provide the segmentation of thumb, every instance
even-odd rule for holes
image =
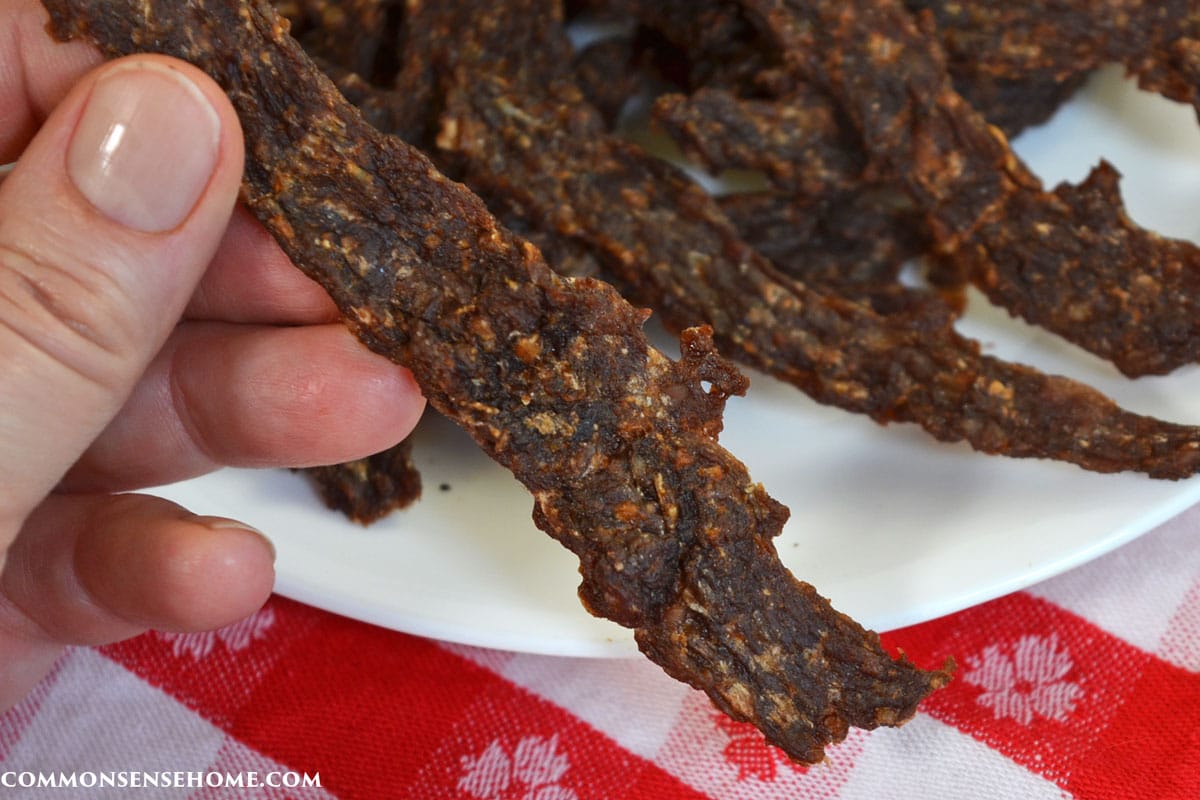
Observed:
[[[220,89],[197,69],[165,57],[141,56],[105,64],[82,80],[48,118],[0,189],[0,553],[20,526],[118,410],[176,322],[223,234],[234,204],[242,170],[242,142],[236,116]]]

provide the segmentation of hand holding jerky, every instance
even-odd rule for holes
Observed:
[[[849,725],[897,724],[912,715],[919,700],[949,678],[945,672],[924,672],[886,655],[875,637],[838,613],[780,566],[771,543],[787,514],[716,441],[724,399],[745,389],[745,380],[714,354],[705,330],[684,332],[682,361],[672,362],[650,346],[640,328],[645,315],[598,281],[561,279],[548,269],[537,250],[497,225],[479,199],[441,175],[423,155],[366,125],[299,48],[265,2],[126,0],[97,4],[83,0],[46,0],[58,36],[88,36],[112,56],[151,49],[191,60],[221,82],[239,111],[247,142],[245,200],[292,258],[329,291],[349,324],[368,346],[411,368],[431,404],[466,429],[486,452],[510,469],[534,495],[536,523],[579,555],[584,580],[580,593],[589,608],[635,630],[641,648],[674,675],[706,690],[719,706],[757,725],[797,760],[816,761],[825,745],[844,736]]]

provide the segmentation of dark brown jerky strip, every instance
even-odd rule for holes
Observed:
[[[761,171],[782,191],[818,198],[830,192],[841,194],[861,188],[867,161],[851,130],[848,140],[831,101],[819,92],[800,87],[784,99],[760,100],[742,99],[725,90],[701,89],[691,95],[671,94],[659,97],[654,106],[654,119],[683,149],[686,155],[715,173],[728,169],[748,169]]]
[[[414,144],[423,141],[431,114],[436,113],[419,89],[407,90],[384,88],[370,83],[360,75],[314,56],[314,61],[333,82],[341,94],[361,112],[368,123],[382,132],[399,137]]]
[[[613,36],[593,43],[585,47],[576,54],[572,65],[576,81],[589,100],[601,113],[610,127],[614,124],[627,102],[651,81],[647,69],[640,61],[632,36]]]
[[[921,219],[916,218],[905,196],[883,187],[820,200],[773,192],[730,194],[718,199],[721,210],[728,217],[744,241],[772,262],[781,272],[821,291],[862,301],[879,313],[887,314],[951,300],[952,308],[961,308],[964,302],[959,286],[946,294],[913,290],[899,283],[899,274],[904,263],[928,250]]]
[[[373,85],[369,80],[391,82],[388,64],[398,56],[401,4],[394,0],[289,0],[273,3],[277,12],[291,23],[291,33],[331,79],[346,98],[360,109],[371,124],[385,132],[411,134],[423,124],[413,116],[426,110],[412,108],[413,92],[398,92]],[[411,459],[411,444],[405,441],[395,447],[364,459],[302,470],[324,504],[365,526],[420,499],[421,478]]]
[[[329,291],[351,327],[370,347],[411,368],[431,405],[460,425],[535,495],[535,522],[579,556],[583,578],[580,594],[589,609],[634,629],[642,649],[675,676],[706,690],[718,705],[755,724],[794,758],[813,762],[852,725],[896,724],[911,716],[921,698],[948,680],[946,672],[924,672],[883,652],[877,637],[834,611],[808,586],[785,574],[771,544],[788,514],[715,439],[725,398],[744,389],[746,380],[715,354],[705,330],[684,333],[681,360],[674,363],[649,345],[640,327],[645,316],[599,281],[560,279],[544,264],[538,251],[497,225],[477,198],[436,171],[425,156],[368,126],[304,55],[265,3],[204,0],[190,2],[47,0],[53,31],[62,38],[88,36],[111,56],[153,49],[190,60],[220,81],[238,109],[248,146],[244,198],[292,259]]]
[[[290,0],[286,3],[275,3],[277,11],[285,11],[305,51],[321,68],[348,100],[360,110],[371,125],[386,133],[396,135],[417,146],[425,145],[430,122],[437,114],[433,67],[427,60],[431,47],[423,4],[402,3],[398,0],[356,0],[347,4],[323,0]],[[365,35],[349,36],[345,28],[355,24],[374,26],[376,36],[370,41],[363,41]]]
[[[852,132],[844,130],[829,99],[800,85],[789,97],[771,100],[745,100],[723,90],[701,89],[691,95],[670,94],[660,97],[654,105],[654,118],[693,160],[712,173],[736,169],[761,171],[777,190],[770,193],[733,195],[720,202],[747,242],[790,276],[819,287],[836,287],[843,292],[859,284],[869,285],[872,292],[893,281],[902,263],[932,248],[923,217],[900,188],[865,177],[867,161]]]
[[[422,489],[420,476],[411,459],[412,445],[409,439],[391,448],[366,458],[334,465],[309,468],[304,471],[327,506],[344,514],[353,521],[367,525],[396,510],[406,507],[419,499]]]
[[[465,162],[465,178],[491,196],[503,196],[545,230],[587,243],[612,275],[640,301],[658,310],[669,327],[711,324],[723,352],[801,388],[817,400],[868,415],[880,422],[913,421],[941,440],[966,440],[983,452],[1057,458],[1102,471],[1138,469],[1163,478],[1191,475],[1200,465],[1200,430],[1126,413],[1094,391],[1069,380],[980,355],[977,345],[952,331],[949,310],[939,306],[934,313],[882,315],[859,303],[818,292],[783,275],[741,239],[714,199],[671,166],[606,133],[602,120],[567,80],[553,78],[542,59],[557,59],[565,46],[559,30],[513,31],[486,41],[488,13],[469,0],[441,5],[448,21],[470,45],[458,49],[457,83],[447,83],[446,113],[438,143]],[[519,20],[548,16],[507,10],[508,17]],[[492,64],[507,64],[509,74],[488,74]]]
[[[656,34],[647,41],[660,57],[656,63],[661,72],[683,88],[689,90],[706,86],[732,89],[751,94],[769,93],[775,88],[767,76],[775,77],[773,70],[778,61],[776,52],[763,46],[758,34],[737,5],[726,0],[591,0],[587,4],[613,17],[637,20],[644,30]]]
[[[275,4],[277,10],[293,24],[292,34],[301,41],[307,52],[341,69],[361,76],[368,81],[376,81],[377,65],[392,58],[396,47],[397,27],[403,4],[398,0],[289,0]]]
[[[933,18],[937,36],[946,52],[952,74],[960,69],[979,74],[1017,80],[1043,75],[1057,80],[1111,63],[1124,64],[1179,36],[1189,13],[1190,0],[1033,0],[1016,4],[1002,0],[902,0],[906,8],[915,13],[928,12]]]
[[[1156,41],[1181,0],[1164,3],[1147,0],[1040,0],[1019,3],[994,0],[903,0],[906,7],[914,13],[929,13],[934,21],[937,37],[947,55],[947,68],[957,91],[990,122],[997,125],[1009,136],[1044,120],[1081,85],[1084,78],[1093,70],[1107,63],[1124,63],[1128,55],[1142,51],[1150,41]]]
[[[772,35],[803,79],[826,90],[856,127],[872,163],[883,174],[895,175],[926,215],[940,251],[959,256],[973,269],[972,279],[995,303],[1110,360],[1127,375],[1164,373],[1200,358],[1200,249],[1192,243],[1166,240],[1133,224],[1116,208],[1098,218],[1081,217],[1055,193],[1047,192],[1014,155],[1003,138],[953,90],[936,40],[921,30],[897,0],[740,0]],[[1054,235],[1026,236],[1029,225],[1040,231],[1038,219]]]
[[[1166,37],[1159,43],[1126,60],[1125,64],[1132,73],[1136,75],[1142,89],[1158,92],[1171,99],[1192,105],[1200,117],[1200,8],[1193,2],[1188,2],[1186,13],[1174,29],[1175,38]]]

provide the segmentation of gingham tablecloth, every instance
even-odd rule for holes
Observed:
[[[704,696],[665,677],[649,661],[548,657],[451,645],[384,630],[276,597],[250,620],[203,636],[152,633],[116,646],[72,650],[29,698],[0,719],[0,796],[259,798],[474,798],[496,800],[735,798],[953,798],[1025,800],[1040,798],[1194,800],[1200,797],[1200,510],[1199,506],[1109,555],[1020,593],[883,637],[925,666],[954,655],[960,670],[951,687],[931,697],[914,720],[899,730],[855,731],[819,767],[792,765],[748,728],[717,715]],[[92,784],[57,790],[26,785],[56,776]],[[175,775],[174,783],[130,788],[159,772]],[[104,775],[126,781],[125,788],[100,788]]]

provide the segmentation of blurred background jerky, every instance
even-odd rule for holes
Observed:
[[[1042,122],[1078,87],[1090,72],[1107,64],[1121,64],[1131,68],[1182,35],[1189,5],[1188,0],[1039,0],[1017,3],[994,0],[903,0],[906,7],[914,13],[930,12],[936,29],[936,35],[947,56],[947,68],[957,91],[990,121],[1011,136],[1031,124]]]
[[[924,672],[883,652],[876,637],[839,613],[780,565],[771,543],[788,515],[716,440],[725,398],[746,388],[745,379],[716,355],[704,328],[683,332],[681,361],[671,361],[649,345],[640,327],[646,316],[597,280],[560,278],[546,266],[537,250],[498,225],[476,196],[443,177],[422,154],[367,125],[306,57],[265,2],[134,0],[45,0],[58,37],[89,37],[111,56],[152,49],[190,60],[222,83],[238,110],[248,146],[243,198],[296,264],[328,290],[353,331],[370,347],[411,368],[431,405],[467,430],[486,452],[506,467],[535,495],[535,522],[579,556],[583,582],[579,594],[589,609],[634,629],[640,648],[671,674],[704,689],[720,708],[755,724],[796,760],[819,761],[825,745],[844,737],[849,726],[896,724],[910,717],[921,698],[948,680],[946,671]]]
[[[456,30],[461,38],[454,53],[444,55],[444,110],[436,143],[467,184],[486,197],[505,197],[509,211],[525,215],[529,226],[588,247],[611,279],[632,299],[657,311],[669,329],[708,324],[722,352],[801,388],[817,400],[868,415],[879,422],[915,421],[940,440],[965,440],[986,453],[1059,458],[1095,470],[1138,469],[1163,478],[1192,474],[1200,463],[1200,430],[1126,413],[1094,391],[1066,379],[980,355],[977,344],[958,335],[951,326],[954,314],[938,295],[904,287],[893,279],[841,293],[832,281],[818,289],[784,275],[741,237],[717,201],[677,169],[608,132],[601,115],[588,105],[570,78],[552,67],[569,61],[569,46],[555,0],[513,0],[503,3],[458,0],[438,4],[439,27]]]
[[[404,3],[400,0],[283,0],[275,3],[277,11],[291,22],[291,33],[311,55],[362,77],[373,84],[386,84],[395,68],[394,64]]]
[[[804,80],[825,90],[855,127],[875,173],[895,176],[924,214],[939,251],[958,260],[976,284],[997,304],[1110,360],[1128,375],[1163,373],[1196,360],[1200,350],[1199,250],[1191,242],[1171,242],[1135,225],[1121,212],[1106,214],[1110,236],[1088,237],[1098,221],[1082,217],[1053,193],[1047,192],[1009,149],[1005,140],[952,88],[938,43],[894,0],[811,1],[746,0],[741,4],[751,11]],[[1092,191],[1091,209],[1111,198],[1086,185],[1078,191]]]
[[[568,5],[568,11],[624,26],[619,36],[593,43],[580,54],[570,53],[556,17],[548,29],[537,13],[518,7],[511,22],[493,27],[490,41],[462,36],[452,10],[433,4],[410,4],[402,28],[408,32],[403,52],[395,57],[409,75],[421,72],[420,86],[436,86],[414,141],[427,142],[435,119],[455,121],[441,105],[475,75],[534,74],[569,85],[562,64],[573,63],[574,91],[602,105],[601,118],[610,129],[629,96],[670,80],[691,94],[665,94],[655,106],[656,116],[694,158],[715,172],[732,167],[761,169],[776,187],[772,192],[721,198],[721,210],[742,240],[783,272],[830,295],[859,302],[880,316],[899,315],[888,324],[934,331],[948,328],[963,300],[958,286],[968,268],[984,275],[1020,270],[1030,258],[1043,271],[1058,275],[1069,269],[1092,305],[1070,305],[1066,316],[1122,315],[1129,295],[1108,288],[1105,276],[1074,268],[1101,254],[1119,261],[1133,253],[1185,262],[1195,248],[1138,230],[1122,213],[1114,172],[1105,165],[1084,185],[1024,194],[979,226],[974,244],[940,258],[924,212],[883,159],[869,161],[852,121],[827,91],[796,69],[768,26],[756,25],[739,4],[589,0]],[[1165,38],[1180,9],[1126,1],[1112,3],[1106,20],[1093,22],[1094,12],[1060,3],[1042,15],[989,3],[909,3],[911,10],[935,15],[938,38],[951,49],[950,67],[959,86],[966,71],[1021,83],[1074,80],[1104,60],[1128,59]],[[594,227],[565,233],[510,182],[492,185],[477,172],[466,176],[504,222],[535,242],[564,274],[595,274],[614,240]],[[942,296],[913,291],[896,280],[901,262],[923,252]],[[1156,440],[1177,451],[1171,467],[1141,466],[1156,475],[1186,475],[1191,432],[1176,428],[1161,431]],[[471,170],[451,132],[442,131],[441,166],[455,173]],[[989,426],[974,425],[983,449],[1020,454],[1027,452]],[[994,279],[993,296],[1016,308],[1026,301],[1021,285]],[[394,89],[373,87],[374,97],[350,96],[368,110],[394,103]],[[992,175],[992,188],[974,192],[984,201],[1012,190],[1002,175]],[[946,81],[934,47],[926,87],[941,87]],[[512,41],[541,49],[522,67]],[[1150,430],[1126,419],[1113,442],[1127,442],[1129,429]],[[1095,468],[1124,468],[1114,449]],[[880,420],[900,418],[884,406],[866,410]],[[747,362],[780,374],[780,369],[752,354]],[[1051,42],[1044,18],[1057,21],[1060,36]],[[1034,249],[1014,246],[1015,241],[1047,239]],[[970,216],[989,217],[975,208],[956,222],[969,227]],[[985,152],[995,144],[987,135],[975,135]],[[546,47],[547,31],[557,26],[557,42]],[[1141,280],[1142,294],[1153,294],[1157,285]],[[655,290],[638,300],[657,306]],[[846,399],[813,394],[847,408]],[[961,432],[942,430],[938,438],[960,438]],[[1074,431],[1079,440],[1094,441],[1090,431]],[[521,27],[532,27],[539,34],[522,38]],[[1062,447],[1067,431],[1048,447]],[[1074,392],[1045,392],[1080,399]],[[382,125],[404,135],[404,126]]]
[[[713,171],[738,166],[760,169],[785,191],[797,191],[797,171],[814,186],[841,147],[845,164],[870,156],[862,177],[869,187],[899,180],[923,211],[938,249],[958,263],[939,277],[969,274],[994,302],[1110,360],[1128,375],[1163,373],[1195,360],[1198,350],[1194,245],[1164,239],[1133,224],[1117,206],[1107,216],[1119,242],[1098,250],[1085,244],[1096,225],[1049,193],[1017,162],[1002,140],[992,142],[983,119],[954,93],[938,42],[957,44],[958,82],[976,96],[991,90],[970,85],[969,77],[992,86],[1045,84],[1046,113],[1093,67],[1117,60],[1138,69],[1144,84],[1182,95],[1190,52],[1180,4],[1112,3],[1100,8],[1058,3],[1052,15],[1062,36],[1050,45],[1050,26],[1037,25],[1038,9],[1024,11],[983,3],[949,3],[913,9],[939,12],[947,30],[921,30],[897,3],[863,2],[848,8],[798,3],[740,3],[760,30],[759,53],[765,37],[786,65],[768,68],[771,78],[757,84],[791,88],[762,100],[752,93],[702,92],[660,100],[655,112],[689,152]],[[895,74],[872,62],[866,44],[883,33],[907,43]],[[661,26],[665,34],[686,29],[668,2],[651,11],[652,4],[626,3],[644,24]],[[1024,192],[1015,202],[1025,220],[1041,214],[1054,234],[1041,241],[1020,224],[1005,225],[1005,197]],[[857,138],[828,124],[800,127],[781,122],[800,118],[849,121],[857,130]],[[836,21],[841,12],[844,44],[832,28],[806,27],[812,14]],[[849,65],[852,96],[834,86],[840,62]],[[921,131],[920,142],[903,142],[901,120],[910,120]],[[1001,115],[990,109],[1011,132],[1034,120]],[[1068,257],[1055,257],[1054,250],[1069,240],[1080,240]],[[986,233],[967,247],[977,222],[989,216]],[[1150,58],[1149,64],[1174,64],[1155,73],[1138,53],[1171,53]],[[1117,195],[1093,194],[1090,206],[1117,199]],[[715,35],[733,36],[730,26],[714,26]],[[838,108],[819,115],[821,102],[835,102]],[[969,168],[950,177],[964,154]],[[856,116],[855,103],[875,116]],[[1018,268],[1027,261],[1037,266],[1030,272]]]

